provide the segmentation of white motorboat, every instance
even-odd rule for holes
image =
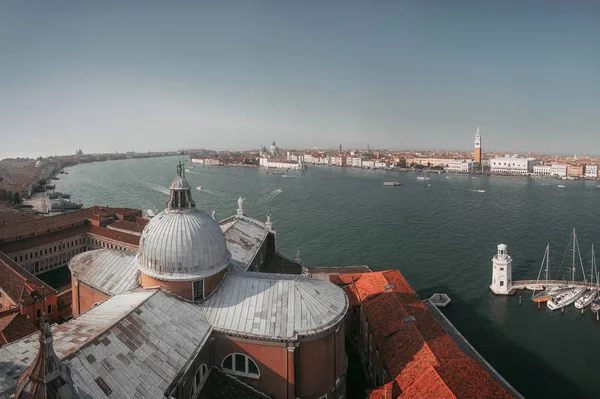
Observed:
[[[431,180],[431,178],[429,177],[420,176],[415,179],[419,180]]]
[[[558,185],[557,187],[562,188],[566,187],[563,185]]]
[[[202,190],[202,186],[198,186],[195,188],[199,191]]]
[[[383,186],[401,186],[401,183],[399,182],[395,182],[395,181],[393,182],[383,182]]]
[[[575,307],[578,309],[583,309],[592,304],[592,303],[598,296],[598,280],[596,277],[597,283],[596,281],[596,286],[586,291],[583,296],[580,297],[575,303]],[[597,274],[595,262],[594,248],[592,243],[592,259],[591,264],[590,283],[593,283],[594,276],[595,274],[597,278]]]
[[[572,304],[580,298],[588,289],[584,287],[576,287],[570,289],[565,292],[558,295],[554,297],[547,302],[547,307],[551,310],[556,310],[568,306]]]

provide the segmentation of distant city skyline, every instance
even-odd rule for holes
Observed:
[[[501,2],[479,2],[381,3],[374,5],[349,2],[341,9],[338,2],[307,3],[251,2],[200,2],[86,3],[59,0],[36,5],[13,2],[0,3],[0,157],[68,155],[80,148],[85,152],[163,151],[190,148],[243,150],[269,144],[274,140],[282,147],[336,148],[341,142],[345,148],[445,149],[453,151],[472,151],[477,124],[481,126],[483,151],[555,154],[600,153],[600,135],[597,112],[600,107],[600,51],[600,5],[595,2]]]

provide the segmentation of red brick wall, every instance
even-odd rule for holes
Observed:
[[[79,281],[77,285],[76,279],[72,277],[72,310],[74,317],[85,312],[93,307],[95,303],[102,303],[110,297]]]
[[[297,392],[299,397],[313,398],[317,398],[323,395],[328,394],[338,378],[340,378],[346,366],[346,361],[344,327],[342,322],[338,331],[335,335],[333,330],[326,336],[317,340],[305,342],[301,342],[299,349],[299,370],[297,370],[297,381],[299,381],[299,386]],[[345,380],[339,386],[339,391],[343,391],[345,384]],[[334,362],[334,352],[336,360]],[[333,346],[335,341],[336,347]]]
[[[142,279],[142,287],[146,288],[159,286],[172,293],[185,299],[193,300],[193,282],[187,281],[182,282],[174,281],[164,281],[156,279],[141,273]],[[204,280],[204,296],[207,297],[220,283],[226,273],[227,269],[224,270],[212,276],[208,277]]]
[[[209,296],[219,285],[225,275],[227,271],[227,267],[225,269],[218,273],[212,276],[208,277],[204,280],[204,294],[205,298]]]
[[[52,305],[52,313],[48,315],[51,323],[58,320],[59,315],[57,307],[57,300],[56,295],[51,295],[46,297],[45,301],[40,300],[36,303],[24,306],[22,308],[21,314],[25,316],[29,316],[29,319],[37,325],[38,320],[40,320],[36,318],[36,312],[38,309],[43,313],[47,313],[47,309],[48,305]]]
[[[252,343],[230,338],[217,337],[212,345],[212,357],[214,364],[220,367],[224,358],[228,355],[234,353],[242,353],[252,358],[256,363],[259,369],[260,378],[256,379],[240,377],[235,377],[272,396],[276,399],[287,399],[287,349],[284,343],[276,346],[267,345],[271,343],[256,342]]]
[[[188,281],[183,282],[169,281],[164,281],[158,280],[148,276],[143,273],[140,273],[142,278],[142,287],[146,288],[151,287],[155,287],[159,286],[172,293],[185,299],[192,300],[193,290],[193,283]]]

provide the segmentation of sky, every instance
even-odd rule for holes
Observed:
[[[554,153],[600,153],[600,2],[566,1],[298,1],[126,1],[0,1],[0,157],[70,154],[80,147],[86,153],[208,148],[233,150],[255,148],[276,141],[279,147],[366,148],[435,149],[471,150],[475,131],[480,124],[484,150]]]

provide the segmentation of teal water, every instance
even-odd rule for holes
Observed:
[[[218,220],[234,214],[239,196],[245,197],[245,214],[263,220],[270,211],[277,235],[278,250],[293,257],[298,249],[304,262],[315,267],[365,264],[376,270],[399,269],[423,298],[436,292],[448,292],[453,302],[444,312],[476,349],[512,384],[528,398],[600,398],[600,378],[596,378],[596,364],[600,358],[600,325],[589,310],[582,315],[571,306],[563,313],[537,309],[524,292],[521,307],[517,297],[495,297],[489,293],[492,259],[500,242],[506,243],[513,260],[513,280],[536,278],[547,242],[551,244],[551,271],[559,269],[572,227],[576,227],[585,264],[589,266],[589,250],[592,242],[599,243],[598,218],[600,195],[595,182],[521,179],[435,175],[428,181],[416,181],[417,174],[315,166],[304,172],[292,172],[289,176],[273,175],[254,169],[197,167],[186,175],[192,187],[202,185],[203,190],[192,193],[198,208],[209,211],[214,208]],[[87,206],[97,205],[162,210],[167,197],[164,193],[175,173],[176,157],[78,165],[56,182],[58,191],[73,193],[73,198]],[[402,187],[382,187],[382,181],[401,181]]]

